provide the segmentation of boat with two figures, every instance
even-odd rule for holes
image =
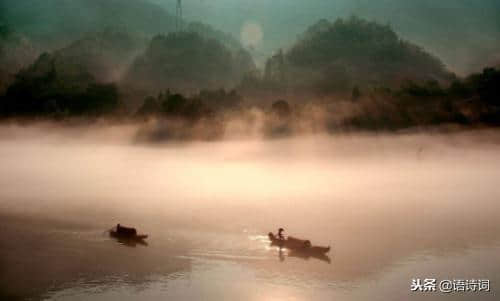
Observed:
[[[149,235],[142,234],[138,234],[136,229],[128,227],[122,226],[118,223],[117,226],[112,228],[109,232],[110,236],[119,240],[120,241],[129,242],[133,242],[142,244],[146,244],[145,239],[147,239]]]
[[[281,248],[285,248],[292,251],[311,254],[322,255],[326,254],[331,250],[330,246],[326,247],[322,246],[313,246],[310,241],[311,240],[306,240],[300,239],[290,236],[286,238],[281,238],[271,232],[268,235],[270,242],[271,240],[271,245],[277,246]]]

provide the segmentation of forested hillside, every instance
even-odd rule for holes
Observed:
[[[244,74],[250,71],[254,68],[252,60],[249,54],[241,48],[229,49],[224,43],[212,38],[203,36],[198,33],[185,31],[166,35],[159,35],[153,38],[145,52],[136,59],[124,80],[127,86],[135,86],[152,92],[168,88],[178,91],[198,91],[202,89],[212,89],[235,86]]]

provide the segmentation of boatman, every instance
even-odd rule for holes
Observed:
[[[284,240],[284,236],[283,234],[284,230],[283,228],[279,228],[278,233],[278,239],[283,240]]]

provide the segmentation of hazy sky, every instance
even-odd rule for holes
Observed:
[[[443,0],[439,1],[429,0],[381,0],[377,1],[365,0],[183,0],[185,18],[206,22],[240,37],[242,29],[246,24],[255,24],[261,27],[262,41],[256,49],[267,55],[277,47],[289,45],[297,35],[319,19],[326,18],[348,17],[353,14],[370,19],[374,19],[382,23],[390,23],[403,38],[414,41],[440,57],[452,70],[461,73],[479,69],[486,65],[500,62],[500,0]],[[175,12],[175,0],[150,0],[163,5],[171,11]]]

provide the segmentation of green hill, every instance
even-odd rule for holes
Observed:
[[[144,0],[46,0],[42,1],[34,0],[25,0],[21,1],[11,0],[2,0],[1,8],[5,22],[19,32],[25,35],[45,50],[50,50],[62,47],[73,41],[82,37],[89,32],[101,31],[105,28],[117,28],[123,31],[150,36],[175,30],[175,18],[167,11],[161,7]]]
[[[253,69],[254,65],[250,55],[243,49],[235,46],[231,49],[227,44],[214,38],[208,37],[196,32],[183,32],[160,35],[153,38],[146,51],[135,60],[124,80],[124,86],[132,86],[155,93],[168,88],[178,91],[198,91],[202,89],[212,89],[232,86],[239,82],[243,75]]]
[[[73,42],[67,46],[52,53],[56,65],[60,70],[74,68],[79,68],[93,75],[97,81],[104,82],[115,81],[119,80],[137,54],[145,48],[147,44],[147,40],[129,33],[111,29],[107,29],[98,32],[88,33],[82,38]]]
[[[56,55],[46,54],[41,55],[31,66],[20,71],[13,82],[0,99],[0,115],[4,117],[38,117],[42,116],[59,117],[78,115],[99,115],[115,111],[120,106],[117,87],[113,84],[104,84],[98,83],[85,67],[77,64],[68,65]]]
[[[37,55],[37,52],[29,40],[14,31],[7,25],[0,23],[0,95],[14,79],[17,72],[21,69],[35,60]]]
[[[323,20],[308,28],[291,48],[284,53],[279,53],[269,60],[266,67],[265,79],[279,85],[287,85],[291,90],[306,91],[323,94],[349,91],[356,86],[398,86],[405,81],[409,80],[422,81],[435,80],[440,82],[449,80],[451,76],[440,60],[419,47],[398,37],[390,26],[367,21],[356,17],[352,17],[346,20],[340,18],[334,22]]]

